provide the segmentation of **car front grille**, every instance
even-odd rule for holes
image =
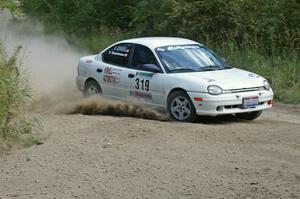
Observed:
[[[252,88],[247,88],[233,89],[224,90],[224,93],[238,93],[242,92],[257,91],[266,89],[263,87],[250,87]]]

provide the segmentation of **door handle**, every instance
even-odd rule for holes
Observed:
[[[128,78],[134,78],[136,76],[133,74],[128,74]]]
[[[103,70],[101,68],[97,68],[97,70],[95,70],[99,73],[102,73]]]

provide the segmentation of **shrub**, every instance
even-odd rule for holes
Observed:
[[[31,133],[32,123],[25,119],[21,119],[18,115],[26,103],[26,100],[29,96],[29,88],[26,83],[21,79],[19,70],[17,58],[19,53],[21,49],[21,46],[18,47],[10,58],[5,51],[3,46],[0,41],[0,147],[5,143],[19,142],[24,140],[24,136],[23,138],[22,135]]]

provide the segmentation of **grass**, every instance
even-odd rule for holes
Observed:
[[[17,47],[14,54],[12,56],[8,56],[1,42],[0,43],[0,151],[4,149],[8,149],[16,143],[27,145],[27,143],[34,143],[35,138],[31,135],[32,129],[34,123],[31,121],[20,117],[20,114],[26,106],[26,102],[30,95],[30,90],[25,81],[24,82],[20,76],[20,73],[18,65],[18,55],[22,47]]]
[[[265,52],[260,49],[248,47],[241,48],[237,48],[237,45],[232,44],[228,45],[216,46],[212,47],[216,52],[226,59],[229,64],[235,67],[247,70],[255,73],[262,76],[268,80],[273,88],[275,100],[286,103],[294,103],[292,104],[300,103],[300,58],[299,56],[300,52],[294,49],[274,50],[270,56]]]

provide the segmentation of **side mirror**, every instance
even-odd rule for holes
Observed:
[[[161,69],[157,66],[154,64],[143,64],[141,68],[140,69],[142,70],[151,72],[156,73],[160,73],[161,71]]]

